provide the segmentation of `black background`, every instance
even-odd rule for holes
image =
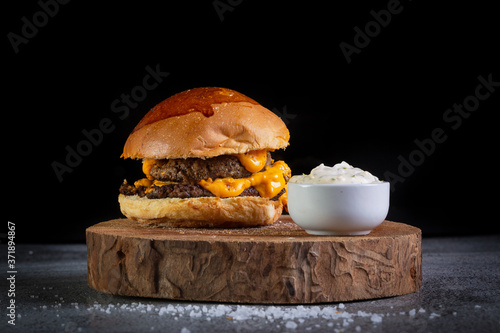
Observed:
[[[37,1],[9,2],[3,14],[4,93],[3,116],[3,159],[4,225],[9,221],[16,223],[17,240],[23,242],[85,242],[85,228],[101,221],[121,216],[117,200],[118,188],[124,178],[134,180],[141,176],[141,162],[120,159],[123,145],[133,127],[151,107],[171,95],[193,87],[220,86],[240,91],[283,116],[291,132],[290,147],[274,156],[286,159],[294,174],[306,173],[321,162],[330,166],[343,160],[385,179],[389,172],[398,175],[401,158],[407,159],[419,149],[413,141],[430,139],[433,129],[442,128],[447,139],[433,150],[402,182],[395,182],[388,219],[421,227],[425,236],[499,233],[500,229],[496,213],[498,183],[497,132],[500,86],[455,130],[443,120],[444,112],[475,93],[479,75],[500,82],[499,21],[497,11],[491,2],[437,4],[431,1],[401,1],[388,24],[372,34],[369,44],[347,62],[339,45],[342,41],[353,45],[357,26],[362,30],[374,17],[370,12],[386,9],[390,1],[350,2],[231,1],[221,0],[216,4],[227,4],[231,9],[218,14],[213,1],[197,2],[190,1],[114,3],[72,1],[58,6],[57,13],[41,22],[36,35],[19,45],[17,54],[8,38],[10,32],[21,36],[25,17],[30,23],[42,7]],[[75,149],[85,138],[82,131],[96,129],[103,118],[109,118],[114,128],[59,182],[52,166],[54,161],[64,164],[68,146]],[[112,110],[111,103],[142,84],[148,66],[170,74],[122,119]]]

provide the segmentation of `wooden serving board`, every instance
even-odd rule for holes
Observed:
[[[417,291],[422,283],[422,268],[421,233],[420,229],[401,223],[385,221],[367,236],[314,236],[308,234],[291,220],[289,216],[284,215],[274,225],[255,228],[225,229],[153,228],[143,226],[129,219],[118,219],[100,223],[88,228],[86,234],[88,253],[88,283],[92,288],[109,294],[197,301],[252,303],[273,303],[280,304],[333,302],[368,299],[401,295]]]

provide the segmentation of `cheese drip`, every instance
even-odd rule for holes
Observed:
[[[261,197],[272,198],[276,196],[286,185],[285,177],[291,177],[291,171],[287,164],[282,161],[278,161],[271,165],[266,167],[264,171],[258,172],[265,167],[267,160],[267,150],[263,149],[235,155],[246,170],[253,173],[250,177],[237,179],[235,178],[220,178],[213,180],[209,178],[205,180],[201,180],[198,184],[209,191],[216,196],[221,198],[234,197],[239,195],[246,189],[253,186],[258,192]],[[152,186],[163,186],[171,184],[175,184],[175,182],[163,181],[155,180],[150,174],[151,170],[157,161],[154,159],[145,158],[143,161],[142,169],[147,178],[142,178],[134,183],[135,187],[143,186],[148,187],[146,193],[154,191]],[[279,199],[285,206],[287,202],[286,191]]]
[[[267,152],[266,148],[261,150],[256,150],[252,151],[242,154],[237,154],[236,156],[239,160],[241,164],[245,167],[245,169],[252,173],[256,173],[263,169],[266,163],[267,159]]]
[[[266,167],[265,171],[259,172],[252,175],[250,177],[238,179],[232,178],[220,178],[213,180],[210,178],[206,180],[201,180],[198,184],[218,197],[224,198],[238,196],[246,189],[252,186],[258,191],[261,197],[272,198],[278,194],[286,185],[285,176],[290,178],[291,171],[287,164],[282,161],[276,161],[273,165]]]
[[[153,180],[153,178],[150,174],[151,170],[157,161],[154,159],[143,159],[143,163],[142,170],[143,172],[149,180]]]

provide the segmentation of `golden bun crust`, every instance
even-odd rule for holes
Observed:
[[[129,218],[150,226],[181,227],[248,227],[272,224],[278,219],[282,212],[282,204],[278,201],[272,201],[266,198],[258,197],[239,197],[225,198],[211,197],[189,198],[184,199],[178,198],[149,199],[135,195],[127,196],[119,194],[119,202],[122,213]]]
[[[222,88],[197,88],[180,93],[169,98],[160,103],[148,112],[130,135],[125,144],[122,157],[139,159],[144,158],[164,159],[196,157],[205,158],[228,154],[234,154],[245,153],[252,150],[267,149],[271,150],[284,148],[288,145],[289,137],[289,132],[286,126],[279,117],[253,100],[233,90]]]

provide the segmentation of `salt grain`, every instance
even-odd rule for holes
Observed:
[[[432,319],[438,317],[442,316],[438,314],[433,312],[429,317],[429,319]]]
[[[380,323],[382,322],[382,318],[381,316],[377,314],[373,314],[370,319],[373,323]]]
[[[200,312],[195,312],[195,310],[192,310],[189,315],[190,317],[194,318],[198,318],[202,316],[202,313]]]
[[[277,325],[291,330],[316,319],[324,320],[325,324],[334,331],[346,331],[359,318],[365,318],[374,325],[380,324],[385,317],[407,314],[414,317],[417,312],[422,313],[424,309],[417,310],[413,309],[408,312],[382,313],[375,313],[360,311],[349,313],[348,306],[343,303],[329,306],[264,306],[230,305],[219,304],[210,306],[191,304],[169,304],[156,306],[152,304],[137,302],[126,304],[121,303],[102,305],[97,302],[91,306],[87,307],[86,310],[110,314],[116,310],[122,312],[138,312],[156,316],[166,317],[176,321],[183,317],[188,317],[195,320],[199,318],[204,321],[210,321],[214,318],[226,318],[233,322],[252,320],[265,320],[267,324]],[[304,327],[306,331],[312,330],[320,325],[307,325],[310,327]],[[73,307],[78,308],[78,303],[71,303]],[[431,319],[440,315],[432,313]]]

